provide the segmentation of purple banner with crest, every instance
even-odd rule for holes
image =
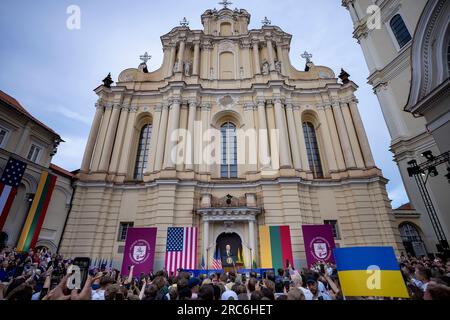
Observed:
[[[302,225],[303,236],[304,240],[305,250],[308,267],[310,267],[318,262],[334,263],[333,249],[335,248],[335,244],[331,225]]]
[[[156,227],[150,227],[146,228],[129,228],[127,231],[126,241],[124,251],[121,273],[123,275],[128,275],[130,267],[134,264],[134,269],[133,276],[139,275],[141,272],[148,273],[153,271],[153,266],[155,253],[155,249],[157,229]]]

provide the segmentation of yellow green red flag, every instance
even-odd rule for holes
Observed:
[[[42,172],[36,193],[26,219],[25,224],[22,230],[17,247],[17,251],[27,251],[35,246],[46,214],[56,181],[56,176],[48,173],[49,172]]]

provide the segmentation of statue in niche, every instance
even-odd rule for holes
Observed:
[[[214,76],[214,69],[212,68],[210,68],[210,80],[213,80]]]
[[[282,67],[282,63],[281,61],[277,61],[275,65],[275,69],[277,72],[281,74]]]
[[[262,67],[262,74],[265,75],[269,75],[269,63],[266,61],[264,61]]]
[[[240,68],[240,78],[243,79],[244,77],[244,69],[242,65]]]
[[[178,71],[178,61],[176,61],[173,67],[172,73],[174,74],[175,73]]]
[[[191,63],[189,61],[185,61],[187,62],[184,62],[184,75],[186,76],[190,76],[190,67]]]

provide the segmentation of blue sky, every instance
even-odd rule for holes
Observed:
[[[119,0],[52,1],[48,0],[31,1],[15,0],[1,0],[0,5],[0,38],[2,42],[0,53],[0,89],[13,96],[34,115],[59,133],[66,142],[62,144],[52,162],[69,170],[79,168],[94,112],[94,104],[97,97],[93,91],[109,71],[115,80],[121,71],[130,67],[137,67],[140,62],[139,56],[147,50],[153,57],[148,64],[150,70],[158,69],[162,61],[162,51],[160,36],[170,31],[184,16],[189,20],[191,29],[202,29],[200,16],[207,8],[220,8],[219,1],[203,0],[166,1],[135,0],[131,1]],[[394,208],[408,201],[398,170],[389,151],[390,139],[377,99],[367,81],[368,71],[361,49],[352,35],[352,23],[348,13],[339,0],[285,0],[281,1],[259,0],[235,0],[231,8],[245,8],[251,15],[250,28],[260,28],[262,19],[266,16],[276,25],[293,35],[290,56],[292,64],[299,69],[303,69],[304,61],[299,55],[305,50],[312,52],[315,65],[326,65],[338,73],[342,67],[351,74],[351,79],[361,87],[357,93],[360,110],[377,165],[389,180],[388,191]],[[78,5],[81,10],[81,29],[71,31],[65,26],[69,15],[66,11],[69,5]]]

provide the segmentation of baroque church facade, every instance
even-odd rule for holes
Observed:
[[[358,87],[342,72],[339,80],[330,68],[315,65],[308,54],[303,55],[307,61],[304,71],[294,69],[289,59],[291,36],[265,19],[260,29],[249,30],[250,15],[246,10],[225,8],[208,10],[201,15],[203,30],[191,30],[185,22],[161,37],[164,53],[163,63],[158,70],[148,71],[145,55],[139,67],[123,70],[114,86],[108,78],[95,91],[98,96],[95,114],[76,186],[71,213],[68,219],[60,250],[64,255],[98,257],[113,259],[113,266],[120,266],[127,227],[157,227],[155,270],[163,267],[166,247],[167,228],[173,226],[198,226],[198,268],[203,257],[209,269],[217,241],[229,234],[241,243],[246,267],[250,267],[253,259],[260,265],[258,226],[263,225],[289,225],[295,266],[304,265],[305,256],[301,226],[305,224],[332,224],[337,246],[388,245],[399,251],[403,249],[386,191],[386,180],[374,162],[354,94]]]

